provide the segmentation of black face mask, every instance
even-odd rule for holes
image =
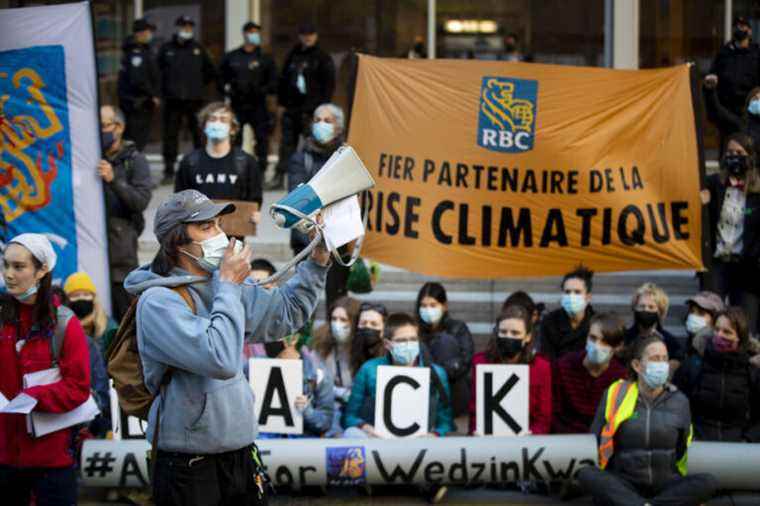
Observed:
[[[115,142],[115,137],[113,132],[101,132],[101,147],[104,152],[108,151]]]
[[[511,359],[518,355],[524,348],[522,339],[517,339],[497,337],[497,341],[496,342],[499,355],[503,358]]]
[[[70,303],[69,306],[70,308],[80,320],[83,319],[92,313],[94,309],[94,301],[90,300],[77,300]]]
[[[264,348],[267,358],[275,358],[284,350],[285,346],[285,342],[281,340],[280,341],[276,341],[264,343]]]
[[[634,314],[635,321],[638,326],[642,328],[650,328],[654,326],[658,323],[659,319],[659,315],[657,312],[645,311],[635,311]]]
[[[738,42],[741,42],[745,40],[749,37],[749,33],[745,30],[739,27],[735,27],[733,31],[733,39]]]
[[[381,339],[380,330],[374,329],[363,327],[365,328],[356,328],[355,339],[363,341],[365,350],[369,351],[378,344]]]
[[[749,163],[748,157],[744,155],[726,155],[723,159],[723,167],[731,177],[743,178],[748,169]]]

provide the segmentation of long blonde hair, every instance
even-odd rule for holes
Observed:
[[[95,295],[92,313],[80,321],[85,333],[99,344],[102,344],[99,342],[106,330],[108,325],[108,317],[98,299]]]

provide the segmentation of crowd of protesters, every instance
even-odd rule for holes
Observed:
[[[585,468],[579,475],[580,484],[601,504],[638,504],[645,500],[690,504],[707,500],[718,488],[713,476],[686,474],[685,460],[691,440],[760,443],[760,345],[757,341],[760,259],[760,188],[755,147],[760,113],[760,90],[733,81],[746,63],[759,57],[746,20],[736,20],[733,41],[720,53],[704,87],[708,111],[723,133],[720,173],[708,177],[701,197],[708,210],[712,261],[702,279],[703,289],[689,298],[680,338],[664,328],[671,301],[662,288],[647,282],[633,292],[628,316],[593,308],[593,272],[582,265],[562,277],[560,307],[542,315],[543,305],[522,290],[506,297],[485,347],[478,352],[462,313],[439,282],[424,283],[408,312],[391,313],[382,305],[349,297],[344,272],[335,275],[325,325],[310,329],[320,290],[331,283],[328,252],[318,249],[283,286],[245,284],[271,275],[276,268],[266,259],[251,260],[249,247],[236,251],[219,227],[219,217],[231,210],[208,199],[261,201],[269,121],[264,98],[275,90],[285,111],[280,161],[272,187],[279,187],[287,173],[290,188],[310,178],[342,143],[345,127],[343,110],[329,102],[335,82],[331,61],[317,46],[316,28],[305,24],[279,78],[273,60],[261,52],[260,26],[250,22],[243,27],[244,46],[226,56],[218,71],[193,35],[194,20],[181,16],[176,36],[154,56],[149,49],[151,24],[139,19],[127,44],[120,85],[121,109],[105,105],[101,111],[103,158],[97,169],[105,187],[114,316],[117,321],[127,312],[133,295],[141,294],[139,338],[145,354],[146,378],[157,392],[166,389],[166,414],[151,412],[149,435],[162,428],[153,480],[158,502],[196,504],[233,490],[250,490],[261,469],[254,466],[241,475],[234,470],[257,437],[250,392],[242,373],[244,357],[262,357],[302,360],[304,389],[294,403],[304,418],[304,437],[380,438],[375,428],[375,397],[378,366],[393,365],[431,368],[428,436],[477,435],[475,377],[480,364],[523,364],[529,367],[529,434],[594,433],[599,441],[599,468]],[[51,283],[56,254],[44,235],[24,234],[8,241],[3,260],[7,292],[0,300],[4,336],[0,343],[0,390],[9,400],[22,392],[35,400],[40,411],[67,412],[83,402],[91,391],[102,414],[79,432],[80,437],[104,437],[111,428],[106,352],[118,326],[106,314],[93,282],[85,272],[72,274],[58,290]],[[70,429],[39,440],[28,434],[22,417],[2,414],[0,418],[0,489],[14,491],[12,503],[44,502],[46,492],[77,500]],[[161,249],[150,267],[137,268],[137,241],[151,192],[147,162],[141,153],[152,110],[164,103],[164,172],[177,191],[157,212],[154,228]],[[185,453],[219,455],[218,466],[231,476],[229,483],[207,488],[199,498],[178,489],[177,470]],[[202,392],[216,426],[186,434],[196,411],[180,404]],[[177,131],[184,116],[197,142],[175,174]],[[24,389],[20,375],[53,366],[60,366],[61,382]],[[258,159],[237,148],[242,125],[250,123],[256,136]],[[197,341],[201,320],[204,331],[236,336],[238,347]],[[218,79],[228,101],[204,105],[203,85]],[[195,279],[192,308],[170,290],[190,275]],[[290,246],[298,252],[310,239],[294,231]],[[210,477],[186,468],[184,478],[202,481]],[[162,377],[170,366],[175,380],[167,385]],[[66,322],[57,349],[56,326]],[[307,142],[296,152],[295,142],[302,133]]]

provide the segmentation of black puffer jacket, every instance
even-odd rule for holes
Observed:
[[[171,100],[203,100],[206,94],[205,86],[216,79],[216,71],[212,61],[206,49],[195,40],[181,41],[176,35],[161,47],[157,61],[161,71],[163,98]]]
[[[635,485],[658,490],[668,481],[678,476],[677,462],[681,459],[687,450],[687,441],[691,420],[688,398],[673,385],[667,385],[665,391],[653,400],[647,400],[643,395],[639,395],[633,415],[621,424],[614,437],[614,453],[607,469],[621,476]],[[608,389],[600,401],[592,427],[592,431],[598,438],[605,423],[604,416]]]
[[[760,85],[760,47],[753,43],[747,48],[738,47],[731,41],[722,46],[711,67],[710,73],[718,75],[718,97],[721,103],[735,114],[742,115],[747,95],[755,86]]]
[[[436,332],[432,332],[430,326],[420,321],[421,334],[425,337],[432,356],[433,362],[443,367],[447,374],[452,392],[452,405],[455,417],[466,413],[469,398],[471,391],[471,377],[470,370],[474,349],[474,344],[472,336],[465,322],[451,318],[447,312],[440,321],[440,329]]]
[[[760,441],[760,423],[758,407],[760,400],[760,371],[750,365],[748,353],[742,352],[720,353],[708,342],[703,358],[696,353],[681,367],[675,379],[677,384],[689,398],[694,419],[695,438],[702,440],[735,442],[748,441]]]
[[[310,114],[319,105],[331,101],[335,87],[335,67],[331,57],[317,45],[308,47],[297,44],[287,55],[278,84],[278,101],[280,105],[288,109],[300,109]],[[305,95],[299,91],[297,85],[299,74],[303,75],[305,82]]]
[[[129,35],[122,46],[123,54],[117,85],[120,106],[125,110],[144,109],[150,109],[154,106],[151,98],[160,96],[160,75],[157,63],[149,46],[138,42],[133,37]]]

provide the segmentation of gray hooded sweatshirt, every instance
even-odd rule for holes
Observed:
[[[252,444],[257,434],[253,393],[243,373],[243,354],[244,336],[249,335],[259,342],[279,339],[300,329],[315,311],[319,295],[324,287],[327,269],[308,259],[297,266],[295,275],[281,288],[269,290],[254,285],[247,281],[241,285],[220,281],[218,271],[210,278],[189,275],[186,271],[177,268],[167,277],[153,273],[148,265],[129,273],[124,285],[129,293],[140,296],[137,311],[137,335],[146,386],[157,396],[150,410],[147,431],[148,441],[152,440],[160,404],[161,414],[158,448],[165,451],[193,454],[213,454],[237,450]],[[170,288],[187,284],[196,306],[196,315],[181,297]],[[160,383],[169,366],[173,369],[171,382],[161,390]]]

